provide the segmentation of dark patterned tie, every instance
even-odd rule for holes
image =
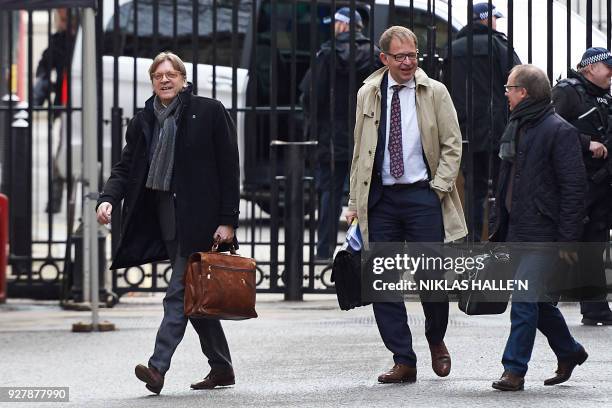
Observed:
[[[401,112],[399,96],[399,90],[405,86],[403,85],[393,85],[392,88],[394,92],[392,96],[391,106],[388,150],[390,155],[390,172],[393,177],[397,179],[401,178],[404,173],[404,168],[402,146]]]

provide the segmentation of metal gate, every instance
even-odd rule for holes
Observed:
[[[241,253],[258,259],[258,291],[288,293],[291,281],[293,298],[309,292],[334,292],[329,259],[317,260],[315,248],[322,231],[318,230],[320,188],[317,184],[317,123],[325,118],[312,97],[306,121],[299,84],[316,59],[320,44],[334,38],[334,25],[323,22],[342,6],[361,13],[364,35],[372,39],[371,54],[376,55],[375,43],[384,29],[393,24],[408,26],[416,33],[419,44],[419,64],[431,78],[442,80],[452,90],[452,43],[458,31],[467,26],[469,44],[473,44],[473,0],[370,0],[366,1],[280,0],[108,0],[98,1],[96,45],[97,54],[98,152],[101,184],[121,154],[126,123],[152,93],[146,71],[153,57],[162,50],[173,50],[187,62],[188,79],[198,94],[222,100],[238,127],[242,182],[240,226],[237,232]],[[10,199],[9,296],[45,298],[78,297],[81,274],[79,239],[81,152],[81,39],[78,8],[64,11],[0,11],[0,58],[2,75],[0,79],[0,150],[2,162],[1,189]],[[497,23],[523,62],[531,62],[545,69],[552,83],[575,64],[586,47],[593,45],[611,48],[610,1],[599,11],[599,21],[593,21],[593,1],[566,1],[568,8],[556,1],[498,0],[495,5],[506,17]],[[170,265],[162,263],[113,271],[108,277],[109,296],[135,292],[164,292],[169,279]],[[472,104],[475,98],[491,99],[491,95],[472,95],[472,83],[481,79],[468,74],[466,82],[468,126],[464,135],[468,185],[474,171],[470,140],[475,121]],[[347,104],[349,135],[355,120],[356,73],[354,63],[349,70],[348,99],[338,99],[335,75],[329,75],[329,105]],[[115,218],[109,240],[105,228],[100,227],[101,268],[118,243],[120,221]],[[586,2],[586,23],[570,10]],[[330,206],[347,199],[345,190],[339,195],[332,192]],[[333,141],[329,161],[332,180],[336,171]],[[40,54],[49,43],[48,58],[39,66]],[[473,202],[466,200],[466,215],[471,219]],[[350,24],[350,35],[353,40],[359,28]],[[332,243],[339,240],[330,225]],[[332,131],[339,122],[330,120]],[[593,28],[594,23],[606,32]]]

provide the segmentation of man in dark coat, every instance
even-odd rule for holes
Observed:
[[[610,93],[610,83],[612,75],[612,56],[606,48],[595,47],[587,49],[577,67],[577,71],[571,70],[567,78],[558,82],[551,92],[556,112],[579,130],[584,163],[587,171],[586,223],[580,241],[586,243],[580,247],[579,268],[581,276],[588,277],[595,285],[595,292],[605,292],[577,295],[590,297],[590,301],[581,302],[582,323],[586,325],[612,325],[612,312],[606,299],[606,279],[603,258],[603,252],[608,241],[612,214],[612,175],[609,170],[611,165],[607,147],[612,146],[612,97]]]
[[[41,107],[45,101],[56,109],[67,105],[68,91],[67,76],[69,67],[71,63],[78,24],[78,13],[64,8],[56,9],[55,16],[56,32],[50,35],[48,48],[44,50],[36,69],[36,79],[33,86],[33,94],[32,105]],[[54,139],[59,139],[53,156],[52,193],[46,211],[54,213],[60,213],[64,187],[67,176],[64,159],[66,148],[65,131],[60,130],[59,137],[54,135]],[[52,121],[60,117],[61,110],[53,110]]]
[[[213,241],[232,243],[238,222],[239,194],[239,164],[237,142],[234,124],[222,104],[216,100],[192,95],[191,85],[187,83],[185,67],[179,56],[165,51],[155,58],[149,70],[155,95],[145,103],[145,109],[137,114],[129,123],[121,159],[114,167],[98,201],[97,212],[98,221],[103,224],[110,223],[112,210],[123,200],[121,237],[111,268],[116,269],[169,259],[173,270],[164,301],[164,316],[157,335],[154,352],[147,365],[136,365],[135,373],[151,392],[159,394],[163,386],[165,373],[169,369],[172,355],[183,337],[188,320],[184,313],[184,290],[183,277],[188,257],[193,252],[210,250]],[[200,339],[202,350],[211,367],[210,373],[201,381],[190,386],[195,389],[209,389],[219,385],[234,385],[234,376],[229,349],[219,319],[190,319]]]
[[[581,156],[578,131],[554,112],[551,102],[551,89],[546,73],[532,65],[519,65],[512,69],[505,89],[511,113],[508,124],[500,140],[500,156],[502,160],[494,211],[495,219],[491,240],[518,243],[556,243],[523,246],[518,253],[514,251],[511,255],[519,260],[514,279],[528,282],[528,292],[514,291],[511,309],[511,330],[503,355],[504,374],[492,384],[493,388],[506,391],[522,390],[535,339],[537,328],[545,335],[558,360],[558,368],[555,376],[545,381],[543,385],[553,385],[568,381],[576,365],[582,364],[588,356],[585,350],[571,335],[561,312],[548,296],[546,283],[554,277],[549,273],[557,273],[559,262],[574,263],[577,255],[558,243],[577,242],[581,232],[585,186],[585,172]]]
[[[67,91],[65,80],[67,73],[67,69],[71,62],[78,25],[78,21],[75,11],[69,12],[68,9],[62,8],[56,10],[55,16],[56,26],[56,33],[50,34],[48,47],[43,52],[36,68],[36,80],[33,87],[33,105],[40,106],[47,100],[51,104],[57,107],[66,105]],[[55,71],[55,82],[52,84],[52,72]],[[51,101],[51,92],[54,91],[54,97]],[[68,25],[71,26],[69,32]]]
[[[452,82],[451,95],[456,108],[461,131],[464,140],[470,140],[463,155],[462,165],[468,201],[467,208],[470,212],[468,230],[470,239],[479,242],[482,232],[485,202],[487,196],[489,179],[496,181],[499,162],[497,155],[499,139],[507,122],[507,107],[503,86],[507,80],[510,68],[521,63],[516,53],[512,52],[512,60],[507,59],[509,45],[506,37],[503,33],[496,31],[496,19],[504,16],[493,7],[491,22],[491,55],[489,55],[489,2],[481,2],[473,5],[473,50],[471,55],[472,67],[472,99],[473,127],[468,130],[469,123],[467,94],[468,62],[470,58],[468,47],[469,27],[465,26],[458,33],[452,44],[451,64],[452,68],[450,75]],[[472,158],[471,181],[467,162],[468,158]]]
[[[338,223],[344,196],[344,188],[348,179],[349,161],[352,156],[353,123],[349,123],[349,110],[355,105],[350,102],[356,97],[357,91],[366,77],[382,65],[378,57],[379,52],[378,47],[372,47],[371,40],[364,36],[362,32],[363,24],[361,16],[356,9],[353,15],[355,24],[354,61],[351,57],[351,42],[350,29],[351,13],[349,7],[342,7],[335,14],[333,19],[335,35],[335,52],[333,52],[331,40],[322,44],[313,65],[306,74],[300,85],[302,96],[302,104],[308,118],[311,132],[316,132],[318,142],[317,153],[316,186],[320,195],[319,218],[316,256],[320,259],[329,259],[333,253],[336,246]],[[333,116],[332,118],[330,92],[332,88],[331,78],[332,60],[336,61],[333,86],[334,94]],[[316,130],[312,128],[314,122],[313,117],[315,113],[309,110],[313,98],[316,104]],[[350,71],[354,68],[355,78],[351,95]]]

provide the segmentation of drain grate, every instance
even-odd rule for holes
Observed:
[[[377,325],[374,316],[361,316],[361,317],[342,319],[330,319],[319,322],[320,325],[329,326],[361,325]],[[408,326],[425,326],[425,318],[421,315],[408,315]],[[450,327],[464,327],[468,326],[466,321],[449,318],[448,325]]]

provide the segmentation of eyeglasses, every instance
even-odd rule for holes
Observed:
[[[416,61],[418,58],[418,49],[416,53],[412,53],[402,54],[404,53],[397,54],[393,54],[385,52],[383,53],[386,55],[393,57],[396,62],[403,62],[407,59],[411,60],[412,61]]]
[[[508,92],[511,90],[509,89],[516,88],[524,88],[523,86],[519,85],[504,85],[505,91]]]
[[[160,81],[165,75],[169,80],[173,80],[177,78],[181,73],[177,71],[170,71],[163,73],[165,72],[153,73],[151,76],[153,80]]]

